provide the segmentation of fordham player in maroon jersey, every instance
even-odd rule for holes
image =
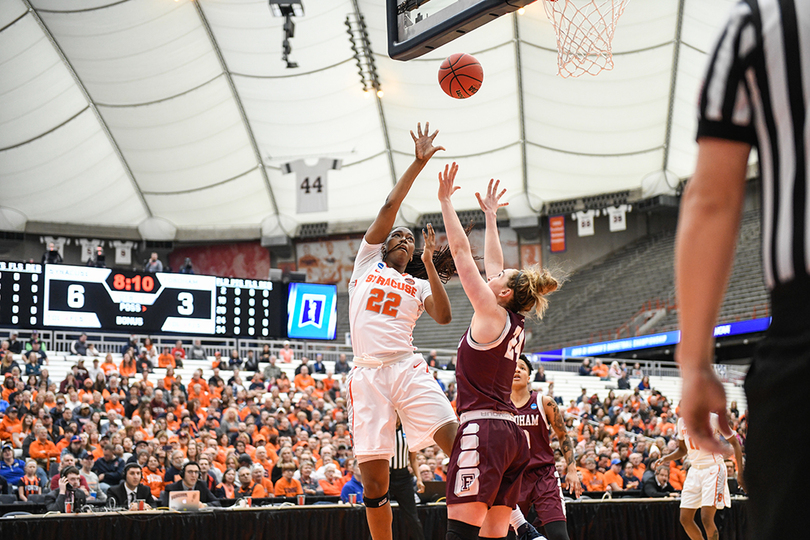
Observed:
[[[498,203],[506,190],[498,191],[499,182],[490,181],[486,196],[476,195],[486,218],[485,267],[488,279],[483,279],[473,258],[468,239],[451,203],[451,196],[458,188],[453,184],[458,168],[454,162],[439,174],[439,197],[448,241],[462,285],[474,309],[470,326],[459,344],[456,370],[457,388],[457,411],[460,415],[460,425],[452,450],[447,477],[447,540],[476,540],[480,538],[505,538],[508,532],[510,516],[518,501],[523,470],[529,462],[529,451],[525,437],[515,421],[516,410],[510,399],[512,381],[524,340],[524,313],[534,311],[541,316],[548,302],[543,296],[557,289],[558,281],[542,268],[504,269],[496,219],[497,209],[507,203]]]
[[[530,390],[531,363],[525,355],[520,355],[512,383],[511,401],[517,409],[516,422],[523,430],[528,441],[531,457],[522,479],[519,503],[520,509],[514,512],[512,524],[517,530],[533,504],[539,520],[545,528],[545,536],[550,540],[568,540],[565,510],[559,476],[555,467],[554,453],[550,446],[550,427],[554,432],[560,443],[560,448],[566,460],[567,468],[566,481],[573,487],[577,499],[582,494],[582,485],[578,479],[574,455],[574,444],[567,432],[563,418],[554,399]]]

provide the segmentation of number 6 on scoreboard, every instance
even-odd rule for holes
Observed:
[[[193,302],[193,295],[188,292],[182,292],[178,294],[178,301],[181,303],[178,307],[178,314],[188,316],[193,314],[194,309]]]

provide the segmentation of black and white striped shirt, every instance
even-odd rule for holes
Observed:
[[[395,436],[395,453],[391,460],[390,465],[390,469],[403,469],[408,467],[409,463],[409,453],[407,441],[401,425],[396,429]]]
[[[712,54],[700,98],[698,135],[741,141],[757,146],[762,184],[762,247],[764,279],[768,289],[800,279],[807,279],[810,274],[810,136],[807,132],[807,107],[810,102],[810,2],[790,0],[743,0],[735,6]]]

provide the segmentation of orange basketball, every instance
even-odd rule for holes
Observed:
[[[438,79],[441,87],[444,92],[451,97],[459,99],[464,99],[470,97],[478,91],[483,81],[483,70],[481,65],[475,58],[468,54],[464,53],[458,53],[450,56],[443,61],[439,70]]]

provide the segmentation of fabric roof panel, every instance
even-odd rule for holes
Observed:
[[[113,105],[146,103],[171,97],[196,87],[217,76],[222,71],[210,42],[193,5],[189,2],[153,2],[127,2],[103,9],[79,13],[42,13],[41,17],[68,58],[90,94],[96,102]]]

